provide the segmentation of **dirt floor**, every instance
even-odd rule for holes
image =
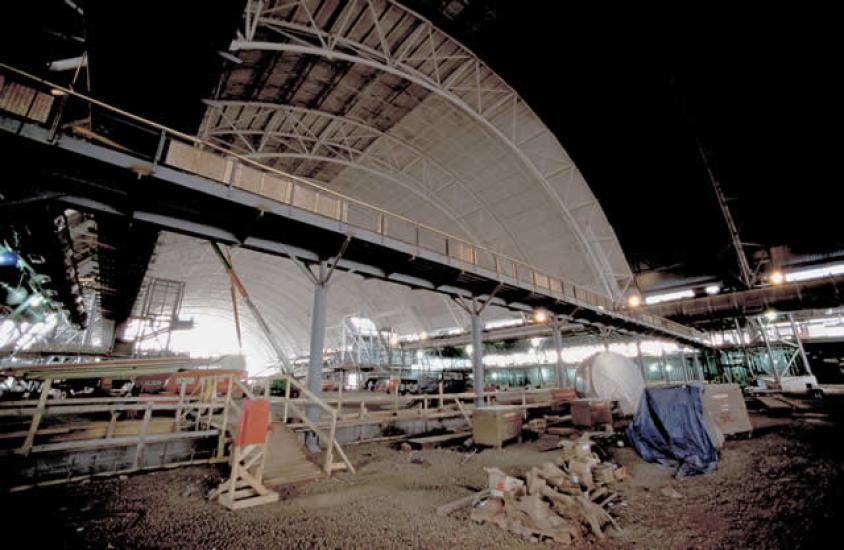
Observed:
[[[532,543],[489,525],[470,523],[467,510],[444,519],[435,514],[436,507],[486,486],[485,466],[495,466],[518,475],[552,457],[554,451],[542,452],[553,440],[541,440],[478,453],[461,466],[462,453],[448,450],[415,451],[405,455],[382,443],[348,447],[348,451],[359,472],[355,475],[343,473],[332,479],[286,489],[279,503],[232,513],[203,497],[220,480],[221,472],[213,467],[193,467],[35,490],[4,496],[4,526],[19,533],[27,533],[29,542],[61,548],[403,548],[550,548],[553,543]],[[613,448],[613,459],[629,467],[634,477],[620,487],[627,504],[614,509],[622,532],[611,532],[607,541],[579,541],[577,548],[816,548],[844,517],[841,425],[814,419],[774,419],[753,415],[756,431],[751,439],[729,440],[723,450],[716,474],[676,481],[662,468],[642,462],[630,448]],[[670,485],[682,498],[664,496],[660,490]]]

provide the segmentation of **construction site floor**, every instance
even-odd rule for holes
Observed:
[[[348,447],[350,458],[358,467],[358,474],[341,473],[330,479],[287,487],[279,503],[233,512],[203,498],[206,492],[220,481],[220,468],[200,466],[40,489],[4,496],[7,524],[22,532],[34,533],[39,546],[109,548],[141,547],[150,548],[550,548],[552,543],[533,543],[495,527],[471,523],[466,509],[444,518],[434,513],[437,507],[486,486],[485,466],[496,466],[509,473],[521,473],[549,459],[554,451],[544,452],[548,438],[479,453],[461,465],[463,453],[441,449],[402,453],[384,443]],[[629,447],[613,449],[614,460],[629,467],[633,477],[619,489],[627,502],[615,512],[621,532],[611,531],[606,541],[583,540],[574,544],[578,548],[816,548],[841,525],[844,481],[840,425],[816,419],[770,418],[754,414],[754,438],[728,440],[715,474],[677,481],[657,466],[642,462]],[[664,487],[674,488],[682,497],[663,495]]]

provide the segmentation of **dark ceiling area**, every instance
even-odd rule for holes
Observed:
[[[686,14],[660,11],[581,11],[566,3],[537,2],[409,0],[405,3],[432,19],[479,54],[518,91],[558,136],[596,193],[633,267],[671,267],[688,275],[728,275],[736,264],[726,228],[698,151],[697,140],[703,144],[717,178],[722,182],[744,241],[769,246],[787,245],[796,253],[824,253],[844,248],[844,232],[837,228],[840,207],[835,199],[842,175],[836,153],[841,149],[842,87],[836,68],[840,65],[841,39],[833,14],[769,7],[748,13],[707,3]]]
[[[786,245],[799,254],[844,251],[844,231],[837,229],[838,203],[835,198],[841,174],[835,154],[841,149],[842,88],[836,74],[842,43],[832,14],[813,13],[810,18],[784,9],[750,13],[703,4],[694,13],[580,11],[564,3],[489,0],[407,0],[403,2],[475,50],[522,95],[559,138],[578,165],[603,206],[634,270],[665,269],[687,276],[735,277],[735,255],[697,147],[700,142],[728,197],[744,241],[767,247]],[[72,56],[76,37],[88,39],[93,92],[97,97],[177,128],[194,132],[203,113],[202,97],[210,97],[225,59],[218,54],[234,34],[245,0],[226,2],[212,9],[200,1],[126,3],[77,1],[86,14],[84,26],[69,2],[46,0],[13,9],[19,36],[4,36],[4,60],[31,68],[47,60]]]

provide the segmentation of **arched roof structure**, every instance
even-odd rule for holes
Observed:
[[[472,52],[419,15],[391,0],[249,0],[231,50],[232,57],[207,105],[199,136],[278,169],[309,179],[334,190],[533,265],[540,270],[613,299],[621,298],[632,276],[616,236],[584,178],[553,134],[515,91]],[[343,273],[332,292],[331,317],[363,313],[405,333],[457,325],[461,314],[442,298]],[[234,260],[248,288],[254,278],[256,300],[263,304],[293,355],[306,351],[311,292],[304,276],[291,262],[240,250]],[[162,239],[151,274],[190,281],[185,308],[231,311],[227,279],[210,251],[191,240],[168,235]],[[195,245],[202,249],[190,267],[180,258]]]
[[[174,333],[174,347],[199,354],[236,353],[237,348],[228,274],[208,242],[187,236],[166,232],[161,234],[155,260],[147,271],[150,277],[187,281],[181,308],[181,317],[194,320],[200,340],[192,335],[187,338],[191,345],[186,345],[178,332]],[[365,279],[361,276],[339,270],[334,273],[330,287],[326,347],[334,348],[342,344],[341,325],[344,317],[359,316],[371,319],[378,328],[390,328],[403,335],[465,325],[467,320],[461,309],[444,295],[410,288],[399,284]],[[308,349],[313,286],[301,269],[290,260],[241,248],[231,248],[230,252],[234,269],[286,354],[291,358],[306,354]],[[254,318],[240,302],[239,316],[244,336],[243,348],[253,361],[259,364],[273,360],[273,350]],[[499,319],[518,315],[505,309],[492,305],[483,312],[484,319]]]

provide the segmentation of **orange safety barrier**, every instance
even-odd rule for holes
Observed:
[[[247,445],[264,444],[266,441],[269,428],[269,408],[270,404],[268,400],[260,399],[244,400],[239,422],[238,431],[235,440],[235,446],[242,447]]]

